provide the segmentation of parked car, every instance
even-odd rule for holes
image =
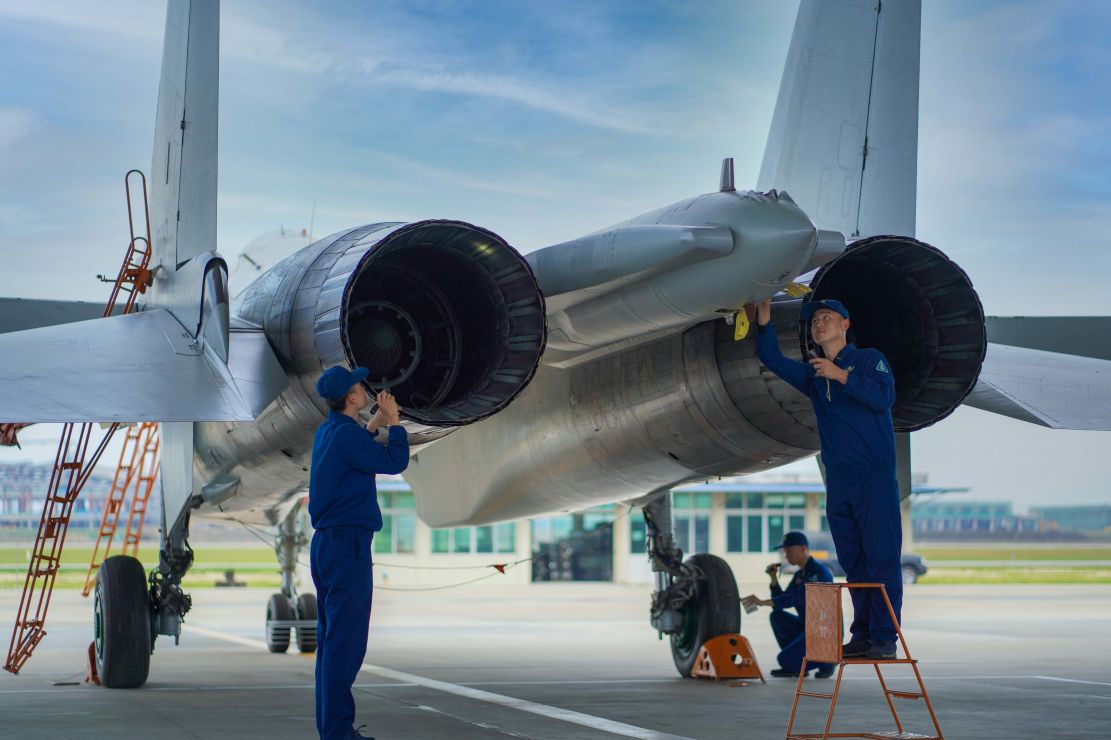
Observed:
[[[810,543],[810,549],[812,556],[829,567],[834,577],[842,577],[846,575],[838,560],[830,532],[806,530],[805,533]],[[903,583],[908,584],[916,583],[919,578],[928,572],[927,562],[923,556],[913,553],[902,553],[901,558],[901,567]]]

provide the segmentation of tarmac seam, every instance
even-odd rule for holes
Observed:
[[[641,740],[694,740],[686,737],[656,731],[567,709],[538,703],[446,682],[370,664],[364,663],[361,667],[362,671],[400,682],[414,684],[427,688],[475,700],[481,701],[602,731],[621,736],[637,738]],[[265,650],[269,649],[264,641],[221,632],[194,624],[186,624],[185,628],[210,637]]]

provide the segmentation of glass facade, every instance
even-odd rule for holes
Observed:
[[[399,553],[410,554],[415,552],[415,536],[416,524],[415,505],[412,492],[379,492],[378,497],[383,517],[383,529],[375,535],[373,542],[373,553],[378,554],[386,554]]]
[[[516,549],[516,524],[511,522],[494,525],[431,530],[431,552],[435,554],[470,554],[513,553]]]
[[[674,491],[672,495],[672,516],[676,543],[685,554],[702,553],[709,552],[710,517],[713,497],[710,492],[694,492]]]
[[[726,551],[737,553],[757,553],[773,551],[787,531],[806,529],[806,493],[725,493],[726,517]]]

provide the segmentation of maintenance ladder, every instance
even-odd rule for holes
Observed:
[[[90,456],[88,450],[94,426],[93,422],[64,424],[32,553],[4,668],[16,675],[46,635],[45,621],[61,559],[62,551],[74,503],[119,425],[111,424]],[[146,180],[139,170],[130,170],[124,175],[130,235],[127,251],[102,315],[106,318],[116,312],[124,314],[133,312],[138,295],[144,293],[154,279],[149,267],[151,255],[150,224]],[[133,175],[137,175],[142,188],[142,200],[145,235],[137,235],[132,190]],[[126,297],[119,307],[121,296]]]
[[[129,489],[132,493],[126,531],[121,554],[137,557],[139,541],[148,501],[158,474],[158,459],[159,441],[156,422],[144,422],[127,429],[113,481],[103,513],[98,535],[82,592],[87,597],[95,585],[99,566],[110,554],[119,521]]]
[[[934,709],[927,693],[915,659],[911,655],[883,583],[807,583],[806,588],[806,654],[801,667],[785,740],[810,740],[834,738],[871,738],[875,740],[944,740]],[[842,657],[842,589],[875,588],[881,593],[906,658],[886,660],[860,659],[846,659]],[[831,733],[831,726],[846,665],[872,665],[874,669],[897,729],[893,731]],[[830,706],[823,733],[794,733],[793,729],[799,700],[803,696],[830,700]],[[925,735],[906,731],[892,699],[915,700],[922,698],[935,728],[936,735]],[[835,663],[839,666],[833,693],[802,691],[808,662]],[[900,691],[889,689],[881,670],[880,665],[911,665],[920,691]]]

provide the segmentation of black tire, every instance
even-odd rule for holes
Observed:
[[[902,581],[905,584],[913,584],[917,582],[919,575],[918,571],[913,566],[905,565],[901,567]]]
[[[739,633],[741,621],[739,597],[736,582],[729,566],[722,558],[708,554],[696,554],[687,559],[686,563],[697,566],[705,576],[697,582],[696,594],[687,604],[684,610],[684,626],[680,632],[671,636],[671,646],[674,663],[681,676],[689,677],[701,646],[711,638],[724,634]]]
[[[318,617],[316,595],[309,593],[298,595],[297,604],[297,619],[302,620],[311,620],[315,622]],[[315,652],[317,647],[317,629],[315,624],[311,628],[297,628],[297,644],[299,652],[310,654]]]
[[[152,646],[151,637],[151,613],[146,574],[141,563],[133,557],[118,555],[106,559],[99,567],[94,602],[94,643],[98,676],[102,686],[109,688],[138,688],[148,679]]]
[[[274,619],[283,621],[296,619],[294,607],[290,599],[282,593],[276,593],[271,596],[267,605],[266,620],[266,640],[269,651],[273,653],[283,653],[288,650],[290,642],[290,627],[272,627],[271,623]]]

